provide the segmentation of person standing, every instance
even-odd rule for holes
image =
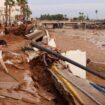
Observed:
[[[0,40],[0,63],[3,68],[7,74],[9,72],[3,60],[3,57],[2,52],[4,47],[7,46],[7,42],[4,40]]]

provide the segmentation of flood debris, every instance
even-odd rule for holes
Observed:
[[[52,51],[58,55],[62,55],[61,54],[60,50],[58,50],[58,45],[57,45],[55,37],[51,37],[48,30],[42,29],[43,30],[35,29],[33,31],[33,27],[25,27],[27,26],[22,27],[21,24],[18,28],[21,26],[20,31],[22,32],[16,34],[22,34],[19,36],[24,38],[20,41],[15,39],[16,41],[15,46],[18,46],[17,43],[23,41],[28,40],[27,42],[21,43],[21,47],[14,50],[5,52],[4,59],[6,64],[9,69],[10,74],[14,76],[20,82],[17,82],[10,77],[5,74],[0,70],[0,104],[7,104],[8,102],[12,105],[16,104],[17,101],[19,105],[78,105],[81,103],[78,101],[82,99],[81,104],[85,105],[89,105],[90,102],[92,104],[90,105],[95,105],[99,104],[100,105],[104,103],[105,103],[105,101],[103,100],[105,96],[90,85],[90,81],[86,80],[87,73],[86,72],[81,76],[85,79],[81,79],[81,78],[74,75],[73,74],[74,69],[72,70],[71,71],[72,68],[70,64],[69,66],[65,63],[65,59],[60,59],[59,57],[47,52],[41,50],[35,47],[32,43],[36,43],[49,50]],[[69,52],[67,55],[67,53],[64,55],[72,58],[76,60],[78,56],[81,58],[77,61],[81,64],[83,63],[84,66],[86,66],[86,54],[87,53],[83,52],[83,57],[80,52],[76,51],[78,53],[71,54],[71,56],[69,56]],[[54,65],[57,69],[60,75],[63,79],[65,81],[61,81],[63,80],[57,77],[59,76],[51,69]],[[8,38],[6,39],[10,41],[10,45],[11,45],[12,41]],[[91,59],[88,63],[88,67],[90,65],[91,61]],[[22,35],[23,31],[24,29],[24,35]],[[70,87],[71,85],[72,89],[70,91]],[[80,71],[79,69],[79,73],[81,74]],[[63,82],[66,81],[66,85],[65,82]],[[97,96],[95,95],[98,94]]]
[[[56,89],[52,82],[49,78],[50,77],[50,74],[47,78],[47,76],[45,68],[47,67],[44,66],[41,68],[40,61],[39,61],[35,60],[35,59],[41,58],[42,56],[42,62],[43,60],[43,56],[45,56],[47,61],[49,62],[48,65],[57,60],[56,59],[56,58],[46,53],[42,52],[35,48],[26,45],[16,51],[6,51],[4,54],[4,60],[6,64],[9,69],[10,74],[14,76],[19,81],[17,82],[13,79],[5,74],[1,71],[0,70],[0,75],[2,75],[0,78],[0,101],[1,105],[3,103],[7,104],[7,103],[11,102],[11,105],[15,104],[17,101],[19,105],[33,105],[31,104],[38,105],[53,105],[51,104],[58,105],[66,105],[64,104],[68,105],[67,101],[62,97]],[[36,76],[33,72],[32,63],[36,66],[35,67],[39,66],[38,67],[38,68],[35,72],[38,70],[38,74]],[[42,83],[40,82],[40,78],[38,78],[38,76],[39,74],[42,78]],[[37,62],[36,64],[38,63],[40,64],[36,65],[33,62],[34,62],[34,60]],[[45,80],[46,82],[45,84],[47,85],[42,85],[44,82]],[[42,69],[42,72],[44,73],[40,73],[40,69]],[[48,79],[49,79],[49,81],[49,82],[47,80]],[[48,82],[48,84],[46,84],[47,82]]]
[[[34,30],[34,25],[31,23],[27,23],[27,22],[24,24],[22,24],[9,27],[5,27],[5,34],[12,34],[20,36],[24,36],[33,32]]]

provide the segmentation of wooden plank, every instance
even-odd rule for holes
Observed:
[[[100,92],[90,85],[88,81],[84,79],[79,78],[73,75],[69,72],[65,70],[59,70],[60,74],[64,76],[65,78],[66,79],[80,90],[83,92],[95,102],[99,105],[105,105],[105,96]]]

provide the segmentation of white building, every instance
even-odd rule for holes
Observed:
[[[4,7],[4,4],[5,0],[0,0],[0,7]]]
[[[4,4],[5,0],[0,0],[0,22],[4,22],[5,20],[5,10],[4,12],[5,8]],[[20,15],[20,7],[16,5],[12,7],[11,12],[11,21],[14,21],[15,20],[15,16],[18,15]]]

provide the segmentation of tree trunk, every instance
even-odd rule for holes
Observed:
[[[5,10],[5,26],[7,26],[8,18],[8,5],[6,5]]]
[[[9,26],[11,23],[11,5],[9,5]]]
[[[24,6],[22,4],[22,9],[23,21],[25,21],[25,13]]]

